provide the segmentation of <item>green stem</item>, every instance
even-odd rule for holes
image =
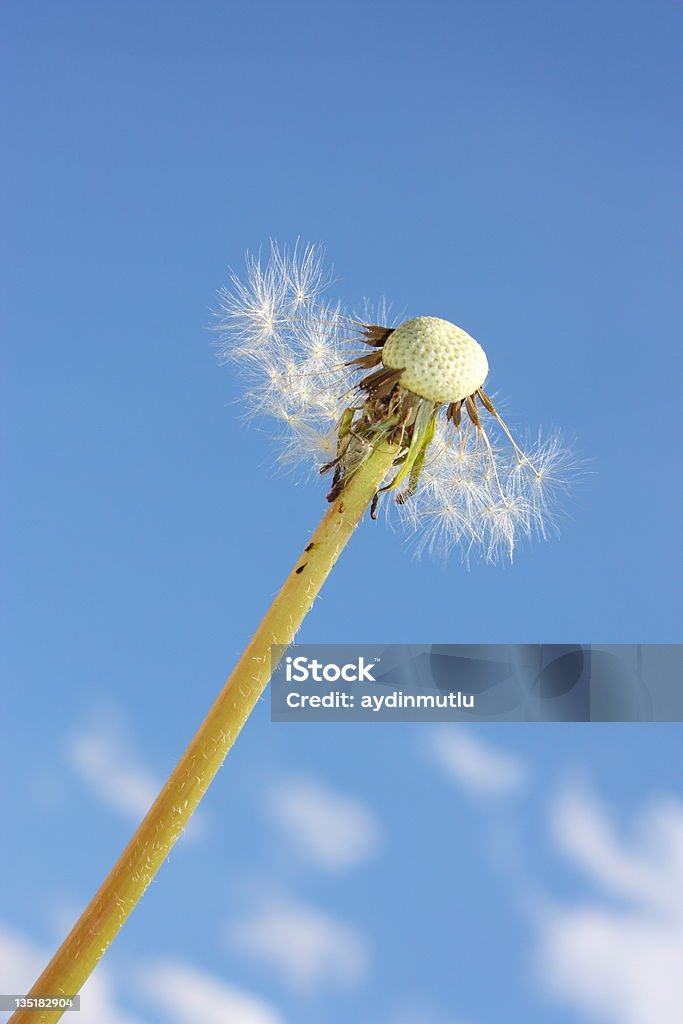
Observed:
[[[330,507],[299,558],[195,736],[114,867],[29,993],[33,996],[76,995],[147,888],[204,795],[269,680],[276,664],[271,664],[271,645],[289,645],[344,547],[362,517],[396,456],[396,449],[384,444],[373,451]],[[7,1024],[44,1024],[59,1020],[62,1011],[17,1010]]]

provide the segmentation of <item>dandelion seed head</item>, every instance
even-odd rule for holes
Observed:
[[[457,325],[436,317],[416,317],[392,326],[385,302],[366,307],[357,317],[321,297],[331,280],[319,247],[297,243],[290,251],[272,244],[266,260],[248,255],[244,276],[231,275],[229,285],[218,294],[219,357],[236,365],[244,377],[247,415],[275,421],[281,467],[331,473],[332,481],[328,501],[337,498],[380,442],[396,446],[396,459],[377,493],[389,492],[383,503],[411,533],[417,553],[444,556],[457,547],[466,563],[476,552],[489,562],[511,560],[520,543],[533,537],[545,538],[556,531],[557,514],[576,466],[558,433],[520,446],[482,388],[488,374],[488,360],[481,346]]]
[[[401,386],[428,400],[440,403],[457,402],[476,392],[484,383],[488,374],[488,362],[482,347],[462,329],[444,319],[428,316],[421,316],[406,321],[393,331],[383,348],[382,359],[385,366],[403,370],[400,380]]]

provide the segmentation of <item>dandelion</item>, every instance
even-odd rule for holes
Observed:
[[[393,509],[414,535],[418,552],[443,553],[457,546],[466,560],[478,551],[489,562],[512,556],[521,538],[544,537],[553,529],[557,496],[564,490],[571,461],[557,434],[523,447],[515,438],[484,388],[490,368],[483,347],[461,328],[439,317],[417,316],[393,325],[381,305],[373,315],[356,316],[322,298],[330,282],[319,249],[311,245],[284,252],[273,245],[266,263],[249,256],[244,279],[234,275],[221,295],[218,322],[220,358],[235,363],[243,371],[248,417],[270,416],[278,426],[282,464],[313,468],[328,477],[327,510],[182,758],[106,879],[32,989],[30,995],[76,994],[147,888],[204,795],[271,676],[279,652],[289,644],[356,526],[367,511],[376,519],[380,505]],[[37,1024],[47,1019],[44,1011],[23,1009],[13,1015],[9,1024]],[[62,1013],[50,1011],[49,1020],[57,1020]]]
[[[465,331],[440,317],[419,316],[391,325],[383,306],[379,318],[355,317],[322,299],[331,277],[325,273],[320,250],[312,245],[288,253],[272,246],[267,265],[248,257],[245,280],[233,277],[230,287],[221,292],[221,307],[217,315],[221,357],[240,366],[249,380],[245,399],[252,415],[269,415],[282,423],[280,463],[289,466],[305,464],[333,477],[327,500],[338,499],[378,446],[391,445],[396,452],[374,495],[370,510],[374,518],[382,495],[393,490],[399,518],[415,536],[415,550],[443,556],[456,546],[466,562],[476,552],[489,562],[512,557],[519,542],[535,535],[545,539],[555,529],[555,510],[571,469],[571,457],[557,434],[522,449],[483,388],[490,370],[484,349]]]

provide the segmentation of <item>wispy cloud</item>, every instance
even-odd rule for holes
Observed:
[[[305,777],[293,777],[277,783],[267,793],[266,808],[268,816],[282,830],[293,849],[304,861],[322,869],[336,871],[354,867],[375,855],[380,847],[381,829],[374,815],[365,805],[356,799],[343,795],[311,778]]]
[[[678,900],[679,908],[683,912],[683,805],[669,800],[650,804],[636,823],[636,835],[630,844],[622,838],[606,807],[588,789],[571,786],[559,794],[551,810],[550,827],[556,846],[603,889],[634,902],[657,904],[670,909]]]
[[[165,1020],[178,1024],[231,1024],[284,1024],[284,1019],[279,1011],[264,999],[229,984],[217,977],[181,961],[165,959],[146,963],[139,975],[139,991],[163,1012]]]
[[[66,748],[67,758],[83,785],[103,804],[128,818],[137,824],[151,806],[161,787],[161,781],[150,772],[134,749],[121,716],[115,712],[109,712],[106,717],[72,733],[68,739]],[[187,829],[187,838],[197,839],[204,832],[205,822],[196,814]]]
[[[497,797],[519,793],[526,787],[527,771],[525,764],[518,758],[478,738],[467,727],[451,728],[438,727],[429,732],[428,747],[430,755],[448,777],[457,784],[469,792],[479,796]]]
[[[44,950],[25,936],[0,923],[0,991],[10,994],[22,994],[27,992],[48,961],[50,951]],[[105,967],[100,966],[83,987],[81,994],[81,1010],[76,1014],[79,1024],[140,1024],[139,1020],[121,1009],[115,997],[110,977]]]
[[[370,955],[366,941],[356,929],[318,910],[282,895],[270,898],[242,920],[229,926],[228,939],[232,947],[274,969],[289,986],[302,992],[311,993],[321,989],[340,988],[353,988],[363,981],[368,971]]]
[[[575,906],[545,905],[539,915],[540,938],[537,963],[542,986],[557,999],[609,1024],[679,1024],[683,1002],[683,805],[672,801],[651,804],[640,819],[632,840],[622,838],[604,806],[585,790],[573,789],[559,795],[551,815],[551,833],[558,848],[597,885],[597,895]]]
[[[158,783],[136,759],[128,744],[112,732],[100,727],[75,733],[68,742],[68,758],[81,780],[91,793],[108,806],[135,820],[139,820],[149,808],[159,790]]]

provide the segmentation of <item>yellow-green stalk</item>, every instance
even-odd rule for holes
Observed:
[[[331,505],[296,562],[245,651],[196,734],[155,801],[104,882],[32,988],[30,996],[76,995],[135,907],[197,807],[266,686],[276,665],[271,660],[271,646],[290,644],[327,577],[396,458],[397,448],[384,443],[375,446]],[[7,1024],[46,1024],[60,1019],[63,1011],[25,1009],[16,1011]]]

